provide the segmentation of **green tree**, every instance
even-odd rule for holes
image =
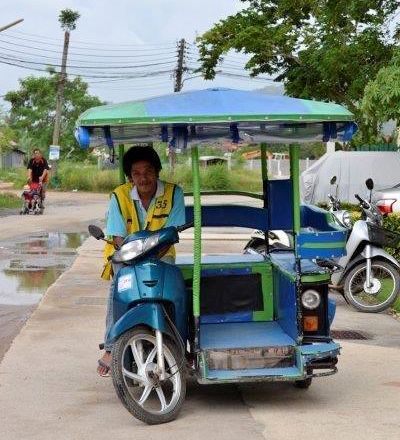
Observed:
[[[396,127],[399,141],[400,129],[399,125],[400,121],[400,50],[397,50],[388,66],[381,68],[374,79],[366,85],[361,107],[367,124],[371,126],[376,126],[380,127],[383,123],[393,119],[396,123]]]
[[[75,11],[72,10],[67,8],[61,11],[59,17],[59,21],[61,25],[61,27],[64,31],[69,32],[76,29],[76,23],[80,16],[79,12]]]
[[[20,86],[19,90],[7,92],[4,99],[11,103],[10,118],[10,126],[20,133],[24,133],[37,141],[40,147],[45,150],[51,144],[54,124],[57,83],[57,75],[52,74],[48,77],[37,77],[31,76],[19,80]],[[64,98],[61,122],[60,138],[62,147],[62,155],[68,154],[68,150],[75,148],[74,156],[82,157],[84,150],[76,149],[77,145],[74,134],[75,121],[81,113],[91,107],[103,104],[98,97],[88,95],[88,85],[78,77],[72,80],[67,79],[65,83]]]
[[[245,9],[220,21],[198,39],[202,75],[208,79],[214,78],[218,64],[230,49],[252,55],[246,66],[252,76],[263,74],[275,75],[275,80],[284,82],[286,94],[290,96],[327,101],[334,101],[345,105],[359,116],[359,105],[362,98],[365,85],[391,59],[394,45],[390,38],[389,22],[399,5],[398,0],[240,0],[248,5]]]

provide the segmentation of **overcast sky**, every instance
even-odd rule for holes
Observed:
[[[145,57],[136,59],[141,62],[154,53],[157,59],[159,52],[169,50],[179,39],[184,38],[189,42],[193,42],[196,36],[201,34],[221,19],[240,10],[245,5],[237,0],[108,0],[1,0],[0,26],[24,17],[24,22],[0,34],[0,55],[14,57],[36,59],[35,55],[45,54],[43,48],[48,48],[50,56],[62,58],[57,52],[62,50],[63,33],[58,22],[59,11],[67,7],[79,11],[81,15],[76,28],[71,34],[70,60],[74,58],[73,53],[107,54],[128,54],[124,52],[112,52],[118,48],[133,50],[126,45],[143,45],[147,52],[139,53]],[[116,102],[163,94],[173,91],[173,82],[168,73],[160,77],[101,82],[97,79],[91,80],[90,92],[109,102]],[[220,77],[211,83],[198,78],[185,81],[184,90],[218,86],[247,89],[256,89],[270,83],[261,81]],[[0,64],[0,96],[18,87],[18,79],[32,74],[41,75],[22,68]],[[81,63],[95,60],[99,64],[111,61],[118,65],[119,58],[91,58],[83,59]],[[233,66],[239,67],[240,62],[246,58],[239,54],[230,54]],[[42,48],[41,52],[21,45],[37,47]],[[107,49],[107,52],[96,51],[92,49]],[[131,52],[127,55],[138,55],[138,52]],[[12,48],[21,52],[26,54],[15,53]],[[173,55],[161,55],[165,57],[173,57]],[[132,63],[134,58],[125,61]]]

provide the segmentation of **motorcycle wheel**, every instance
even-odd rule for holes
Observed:
[[[156,338],[152,331],[144,327],[136,327],[127,331],[120,336],[114,345],[112,352],[111,374],[116,393],[128,411],[136,418],[150,425],[169,422],[175,419],[178,415],[184,402],[186,393],[186,386],[185,363],[179,350],[170,340],[164,337],[163,342],[165,368],[167,373],[165,381],[160,381],[156,371],[157,361]]]
[[[372,312],[377,313],[385,310],[394,303],[400,291],[400,275],[398,270],[391,264],[382,260],[373,260],[371,264],[372,278],[373,282],[371,288],[367,289],[365,285],[366,277],[366,263],[363,262],[354,267],[346,276],[344,284],[344,294],[349,303],[358,310],[362,312]]]

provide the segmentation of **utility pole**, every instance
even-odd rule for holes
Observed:
[[[59,21],[63,30],[65,31],[64,36],[64,42],[60,75],[57,87],[56,104],[56,111],[52,143],[54,145],[59,145],[61,114],[64,95],[64,89],[66,77],[66,70],[70,32],[76,28],[76,23],[80,16],[78,12],[69,9],[65,9],[60,12]]]
[[[68,51],[69,42],[70,36],[70,32],[66,29],[64,36],[64,45],[63,49],[61,69],[60,78],[58,83],[56,99],[56,111],[52,142],[53,145],[59,145],[60,126],[61,120],[61,114],[63,102],[65,81],[66,77],[66,71]]]
[[[56,110],[52,142],[54,151],[54,155],[52,155],[52,149],[49,150],[49,159],[52,163],[52,171],[53,175],[52,182],[56,188],[59,184],[57,172],[57,160],[59,160],[60,154],[60,147],[59,142],[60,134],[61,116],[64,98],[64,90],[66,79],[66,72],[70,32],[76,28],[76,23],[80,16],[78,12],[69,9],[65,9],[60,12],[59,21],[64,32],[64,42],[60,75],[57,85],[56,102]]]
[[[186,69],[184,65],[186,44],[185,39],[181,39],[178,44],[178,53],[177,66],[174,73],[175,80],[174,87],[174,92],[180,92],[183,86],[183,74]],[[169,162],[170,174],[173,175],[175,166],[175,150],[172,146],[169,149],[169,156],[168,154]],[[175,142],[175,148],[177,145]]]
[[[177,66],[175,72],[175,77],[174,92],[180,92],[183,86],[183,74],[185,70],[184,64],[185,52],[185,39],[181,39],[178,45],[178,53]]]
[[[20,19],[18,20],[17,20],[13,22],[8,24],[1,27],[0,28],[0,32],[1,32],[17,24],[21,23],[24,19]]]

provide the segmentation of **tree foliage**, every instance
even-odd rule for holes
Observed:
[[[75,11],[72,10],[67,8],[61,11],[59,17],[59,21],[61,25],[61,27],[64,31],[69,32],[75,29],[76,27],[76,23],[80,16],[79,12]]]
[[[387,66],[380,69],[376,76],[376,78],[368,83],[365,90],[361,108],[369,124],[381,124],[390,120],[395,120],[398,127],[400,120],[400,51],[397,49],[391,61]]]
[[[45,150],[51,143],[54,124],[58,75],[51,75],[47,77],[37,77],[31,76],[19,80],[20,86],[19,90],[7,92],[4,99],[10,103],[11,107],[9,119],[11,127],[20,133],[36,141],[41,148]],[[103,104],[98,97],[88,95],[88,85],[79,78],[67,79],[65,83],[64,100],[62,112],[60,136],[60,143],[62,150],[62,154],[66,154],[68,150],[77,146],[74,134],[75,122],[80,114],[91,107]]]
[[[16,138],[16,134],[13,129],[9,125],[8,120],[5,112],[1,106],[0,108],[0,154],[4,153],[5,151],[10,150],[13,146],[13,142]]]
[[[275,75],[275,81],[284,81],[286,94],[290,96],[327,101],[334,101],[345,105],[352,111],[357,113],[366,83],[375,77],[378,71],[391,59],[394,45],[390,40],[389,22],[399,5],[398,0],[240,0],[248,5],[245,9],[219,22],[198,39],[202,74],[209,80],[215,76],[216,67],[228,51],[233,50],[252,55],[246,66],[252,76],[263,74]]]

